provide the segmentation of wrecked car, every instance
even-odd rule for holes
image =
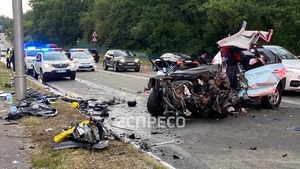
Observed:
[[[271,30],[267,32],[263,31],[245,31],[247,22],[244,22],[240,32],[216,42],[223,52],[225,48],[230,55],[222,57],[222,64],[210,65],[183,70],[179,69],[180,65],[175,65],[169,70],[163,69],[163,73],[150,78],[148,82],[148,88],[152,90],[148,98],[147,105],[148,112],[152,115],[159,116],[165,113],[172,114],[176,116],[181,116],[200,115],[205,117],[210,116],[227,116],[232,110],[240,108],[245,103],[255,101],[260,101],[263,106],[274,108],[279,106],[282,98],[282,92],[285,82],[285,68],[280,59],[271,64],[260,65],[258,66],[250,65],[250,60],[254,63],[253,59],[256,59],[259,54],[255,47],[261,42],[269,42],[273,32]],[[238,59],[233,55],[238,54]]]

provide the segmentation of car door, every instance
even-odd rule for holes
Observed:
[[[245,72],[245,77],[247,80],[248,84],[248,88],[247,93],[249,97],[265,96],[269,95],[274,94],[275,91],[277,86],[281,79],[285,78],[285,70],[286,70],[283,64],[281,63],[276,63],[274,64],[270,64],[259,67]]]
[[[110,67],[111,66],[113,65],[114,55],[114,51],[108,51],[106,57],[105,55],[107,62],[107,63]]]

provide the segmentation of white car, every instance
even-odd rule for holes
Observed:
[[[286,81],[285,90],[296,90],[300,91],[300,59],[298,59],[298,57],[293,54],[286,49],[282,47],[278,46],[264,45],[263,48],[267,49],[275,55],[279,57],[281,60],[286,69]]]
[[[94,58],[92,54],[91,54],[87,48],[71,48],[73,49],[69,49],[69,50],[70,53],[75,52],[82,52],[86,53],[91,60],[94,60]]]
[[[95,71],[96,65],[95,66],[95,61],[88,56],[85,52],[71,52],[70,55],[71,58],[74,62],[76,66],[76,70],[84,70]]]
[[[27,47],[24,51],[25,59],[24,57],[25,63],[25,73],[28,75],[32,72],[33,68],[33,63],[39,50],[35,47]]]
[[[34,78],[38,79],[39,75],[42,81],[46,81],[50,78],[55,77],[70,77],[71,80],[75,80],[76,76],[76,67],[75,63],[68,58],[63,52],[55,51],[49,51],[45,52],[38,52],[36,56],[36,58],[33,64],[33,74]]]
[[[284,90],[289,91],[295,90],[296,91],[300,91],[300,59],[296,56],[283,47],[271,45],[264,45],[256,48],[257,50],[261,55],[264,60],[265,60],[266,64],[273,63],[278,59],[280,59],[282,64],[285,66],[286,70],[286,77]],[[215,64],[221,64],[222,62],[221,54],[219,51],[214,58],[212,63]]]

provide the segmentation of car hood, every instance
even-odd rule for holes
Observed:
[[[86,59],[73,59],[73,61],[80,63],[91,63],[91,61]]]
[[[300,68],[300,59],[293,59],[289,60],[285,59],[286,60],[282,60],[282,64],[287,68],[295,68],[300,69],[299,66]]]
[[[238,48],[250,50],[251,47],[256,44],[260,40],[264,41],[269,42],[272,36],[274,30],[270,29],[269,32],[256,30],[245,31],[247,23],[245,20],[243,23],[243,25],[239,32],[231,36],[230,36],[218,41],[217,43],[219,46],[220,47],[229,46],[233,46]]]
[[[68,60],[52,60],[50,61],[44,61],[44,63],[53,64],[68,64],[72,62]]]

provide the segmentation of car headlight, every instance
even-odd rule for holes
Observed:
[[[52,64],[45,64],[46,69],[47,68],[51,68],[52,66]]]
[[[125,59],[120,59],[119,61],[122,63],[126,62],[125,61]]]
[[[133,60],[137,63],[139,62],[139,59],[137,59]]]
[[[292,68],[286,68],[286,72],[289,73],[291,73],[300,74],[300,69]]]

